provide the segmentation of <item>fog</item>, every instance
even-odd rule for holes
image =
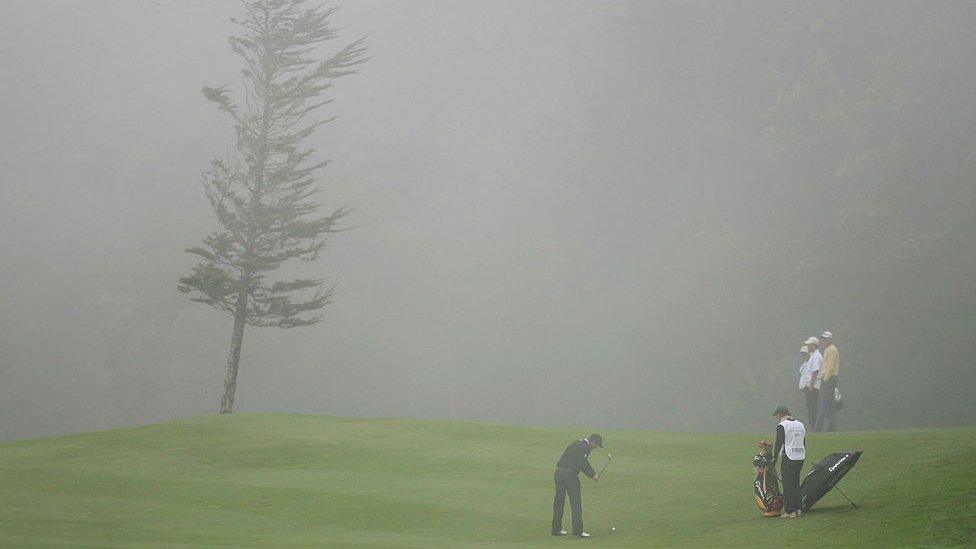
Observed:
[[[319,176],[323,204],[352,206],[351,231],[335,236],[311,272],[337,281],[337,294],[320,325],[289,330],[248,328],[244,338],[235,410],[365,417],[408,417],[615,429],[742,431],[766,428],[776,404],[803,408],[796,383],[803,339],[832,329],[841,355],[840,385],[847,403],[837,418],[841,429],[953,425],[976,423],[976,369],[972,350],[976,316],[976,4],[957,2],[657,2],[355,1],[335,13],[343,44],[366,35],[371,58],[356,75],[337,80],[326,115],[339,116],[309,139],[319,158],[333,161]],[[177,292],[177,281],[195,262],[186,252],[217,225],[199,181],[211,158],[228,156],[234,144],[231,122],[200,95],[201,86],[239,85],[241,62],[226,44],[241,6],[235,1],[5,1],[0,4],[0,378],[0,439],[7,440],[132,425],[218,412],[232,319]]]

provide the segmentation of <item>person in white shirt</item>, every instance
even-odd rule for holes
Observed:
[[[805,385],[803,383],[803,367],[801,367],[801,378],[800,389],[804,391],[806,399],[808,415],[808,420],[813,426],[817,417],[820,390],[822,381],[820,377],[823,357],[819,349],[819,339],[816,337],[810,337],[804,341],[804,345],[808,350],[808,358],[805,364],[805,370],[812,381]]]
[[[776,460],[782,459],[783,502],[784,514],[780,517],[787,518],[797,518],[801,516],[800,483],[800,475],[805,459],[805,427],[801,422],[793,418],[788,408],[784,406],[778,406],[772,415],[778,422],[773,458],[775,467]]]

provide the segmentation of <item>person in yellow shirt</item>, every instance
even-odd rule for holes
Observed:
[[[820,339],[823,350],[823,359],[820,373],[821,387],[819,398],[817,418],[814,427],[815,431],[822,431],[826,420],[826,431],[836,431],[835,403],[834,396],[838,383],[838,378],[840,363],[839,352],[834,344],[832,332],[825,330]]]

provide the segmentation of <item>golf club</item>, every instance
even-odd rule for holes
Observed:
[[[598,476],[602,476],[602,474],[605,470],[609,464],[612,458],[612,454],[607,453],[607,461],[601,469],[598,474]]]

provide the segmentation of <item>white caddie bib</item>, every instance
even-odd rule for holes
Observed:
[[[802,422],[789,418],[784,418],[780,425],[784,427],[785,437],[783,451],[788,459],[796,461],[805,459],[805,448],[804,444],[805,438],[805,428]]]

